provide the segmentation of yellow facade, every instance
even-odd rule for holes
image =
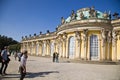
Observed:
[[[72,13],[68,18],[63,20],[63,18],[62,17],[61,23],[57,28],[55,32],[49,32],[45,34],[41,34],[22,38],[21,45],[21,51],[27,50],[30,55],[43,56],[52,56],[54,52],[58,52],[60,58],[78,59],[85,60],[91,60],[100,61],[109,60],[116,61],[120,60],[120,19],[110,20],[109,16],[106,16],[107,14],[93,9],[87,8],[78,9],[76,13]],[[92,10],[93,14],[90,14],[90,11]],[[77,17],[76,18],[73,14],[77,15]]]

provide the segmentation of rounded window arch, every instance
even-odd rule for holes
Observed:
[[[75,40],[73,36],[72,35],[69,39],[69,56],[68,54],[69,58],[74,58],[75,46]]]

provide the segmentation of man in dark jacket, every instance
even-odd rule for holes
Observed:
[[[4,50],[3,49],[1,53],[2,61],[2,65],[0,69],[0,74],[2,75],[6,75],[6,71],[8,64],[8,60],[7,47],[5,45]]]
[[[56,54],[54,51],[53,56],[53,62],[55,62],[55,56],[56,58],[55,54]]]

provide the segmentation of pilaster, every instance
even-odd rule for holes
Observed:
[[[87,47],[88,51],[87,59],[90,60],[90,37],[88,37],[88,49]]]
[[[83,31],[83,35],[84,47],[84,60],[87,60],[87,47],[88,35],[88,29],[84,29]]]
[[[112,53],[112,59],[113,61],[117,61],[117,35],[116,31],[113,31],[112,34],[112,38],[113,36],[112,41],[112,50],[113,48]]]
[[[76,42],[77,40],[76,47],[78,49],[74,49],[76,50],[76,57],[80,59],[81,59],[81,54],[80,49],[81,39],[81,35],[79,31],[76,31],[75,34]]]

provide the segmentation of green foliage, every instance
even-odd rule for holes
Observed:
[[[21,47],[20,43],[17,44],[9,45],[9,48],[10,52],[15,51],[17,52],[20,51],[20,47]]]
[[[1,51],[4,47],[5,46],[9,46],[14,44],[18,44],[18,42],[17,41],[12,39],[12,38],[2,35],[0,35],[0,47]]]

